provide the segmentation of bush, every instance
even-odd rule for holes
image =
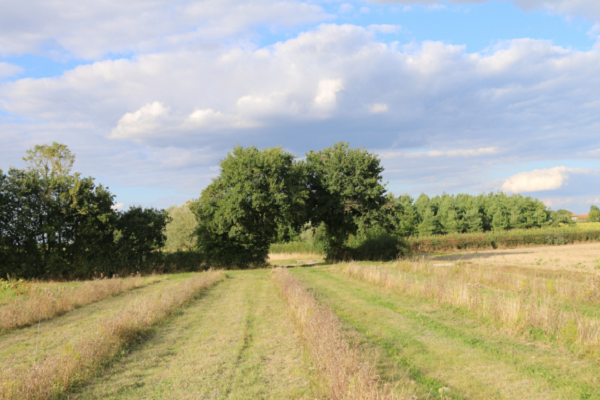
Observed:
[[[541,228],[543,229],[534,229],[517,232],[512,231],[482,234],[442,235],[423,238],[410,238],[409,243],[413,252],[420,253],[461,250],[472,250],[506,248],[513,248],[521,246],[563,245],[567,244],[599,240],[600,231],[561,231]]]
[[[355,236],[351,236],[345,247],[345,258],[364,261],[389,261],[404,257],[410,256],[412,252],[409,244],[403,238],[383,232],[372,233],[363,238]]]

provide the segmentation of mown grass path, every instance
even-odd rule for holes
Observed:
[[[266,399],[313,398],[308,370],[301,347],[293,333],[293,327],[282,300],[269,276],[269,270],[229,272],[226,280],[210,290],[157,329],[150,339],[135,347],[96,379],[68,397],[71,399]]]
[[[78,339],[93,329],[97,329],[100,323],[119,313],[123,308],[140,297],[153,293],[159,292],[170,285],[176,284],[185,276],[173,276],[170,279],[127,291],[113,297],[107,298],[97,302],[86,305],[62,315],[27,327],[11,331],[0,337],[0,363],[4,367],[15,366],[23,364],[31,364],[42,359],[56,350]]]
[[[294,269],[294,273],[340,316],[349,329],[356,331],[365,348],[377,349],[380,354],[379,370],[382,378],[392,383],[404,383],[408,378],[414,382],[414,392],[420,398],[441,398],[438,390],[442,387],[450,388],[444,394],[454,399],[600,399],[600,370],[596,364],[590,361],[580,360],[558,350],[537,346],[507,337],[447,310],[441,309],[425,301],[419,301],[385,291],[374,285],[347,278],[327,267]]]

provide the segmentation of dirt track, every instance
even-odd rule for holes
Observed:
[[[600,274],[600,243],[587,243],[559,246],[546,246],[509,249],[488,250],[471,252],[430,254],[427,257],[433,260],[466,260],[477,263],[511,265],[526,267],[554,269],[561,269],[584,270]]]

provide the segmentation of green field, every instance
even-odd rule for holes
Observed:
[[[509,265],[494,268],[461,262],[443,268],[420,261],[397,263],[373,263],[301,266],[288,269],[321,304],[335,313],[341,326],[341,337],[369,360],[374,360],[380,388],[385,386],[399,399],[600,399],[600,366],[597,361],[600,354],[600,296],[595,289],[600,282],[593,270],[568,271]],[[333,398],[326,390],[315,361],[318,356],[302,334],[298,321],[283,298],[270,268],[247,271],[227,271],[226,278],[198,291],[191,300],[130,340],[117,343],[119,350],[54,394],[57,399],[300,399]],[[1,388],[7,388],[8,370],[31,371],[58,353],[79,357],[74,345],[132,306],[172,290],[198,274],[178,275],[107,298],[44,321],[0,335]],[[514,320],[502,315],[492,315],[487,308],[460,300],[465,290],[479,299],[496,299],[496,307],[514,300],[521,310]],[[538,322],[535,310],[564,319],[564,327]],[[53,384],[37,377],[31,385]],[[18,398],[5,389],[0,398]],[[23,398],[41,398],[34,393]]]

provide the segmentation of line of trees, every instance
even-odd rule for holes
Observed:
[[[70,173],[76,157],[66,146],[55,142],[51,145],[35,146],[24,159],[29,165],[27,169],[11,168],[6,175],[0,169],[0,276],[32,278],[79,278],[104,275],[109,276],[118,273],[143,272],[152,264],[153,252],[163,247],[166,239],[164,232],[169,219],[165,211],[152,208],[133,207],[126,211],[121,212],[114,209],[114,197],[105,186],[96,184],[93,178]]]
[[[105,186],[96,184],[93,178],[71,172],[75,157],[65,145],[55,143],[32,148],[24,159],[29,165],[23,170],[11,168],[6,175],[0,170],[0,274],[31,278],[57,277],[72,278],[156,270],[195,270],[209,266],[237,266],[242,268],[265,263],[271,244],[310,236],[329,259],[377,257],[392,258],[410,251],[403,238],[409,236],[540,227],[552,224],[571,223],[570,211],[549,211],[541,201],[527,197],[494,193],[475,196],[445,194],[431,198],[423,194],[415,200],[407,195],[396,197],[386,191],[382,178],[383,168],[377,155],[339,142],[322,151],[309,151],[304,159],[298,159],[279,147],[263,149],[237,146],[220,163],[220,174],[203,191],[199,199],[165,210],[136,207],[123,211],[114,210],[114,197]],[[163,252],[164,248],[187,251]]]
[[[390,196],[389,200],[394,210],[393,221],[395,228],[395,233],[402,236],[421,236],[437,234],[444,234],[536,228],[559,223],[572,224],[571,212],[564,210],[550,211],[540,200],[516,194],[510,196],[503,193],[490,193],[476,196],[465,194],[453,195],[445,194],[431,198],[423,194],[415,200],[407,195],[396,197]]]
[[[353,149],[346,143],[337,143],[331,147],[318,152],[310,151],[304,160],[299,160],[279,147],[260,150],[254,147],[243,148],[237,145],[220,164],[221,172],[203,192],[200,198],[189,205],[197,220],[195,235],[198,248],[211,263],[243,266],[265,263],[271,243],[297,240],[309,230],[313,232],[309,236],[319,242],[329,259],[369,253],[368,247],[393,249],[386,254],[393,257],[408,251],[402,237],[531,228],[571,222],[571,214],[568,210],[551,211],[539,200],[519,195],[492,193],[475,196],[461,194],[456,196],[445,194],[431,198],[424,194],[415,200],[407,195],[397,197],[387,193],[382,178],[383,169],[377,156],[363,149]]]

